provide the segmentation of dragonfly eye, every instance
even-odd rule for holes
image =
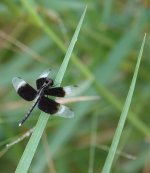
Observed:
[[[46,79],[45,82],[45,84],[48,84],[49,86],[53,86],[53,80],[49,79]]]
[[[45,82],[47,85],[49,82],[49,80],[47,78]]]

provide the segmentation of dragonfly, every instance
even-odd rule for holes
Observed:
[[[26,81],[19,77],[15,77],[12,79],[12,83],[16,91],[20,97],[27,101],[34,101],[33,105],[31,107],[27,113],[25,114],[24,118],[20,121],[19,126],[21,126],[28,118],[29,117],[36,106],[42,111],[50,115],[55,115],[67,118],[71,118],[74,117],[74,112],[68,107],[57,102],[52,98],[48,98],[51,96],[58,97],[66,97],[71,96],[76,87],[75,85],[63,87],[56,87],[58,86],[54,85],[54,81],[53,79],[48,77],[49,74],[51,70],[50,69],[46,69],[36,80],[36,89],[26,82]]]

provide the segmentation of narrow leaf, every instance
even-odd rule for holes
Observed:
[[[109,173],[111,169],[114,157],[117,150],[118,145],[121,137],[122,132],[129,109],[131,102],[135,86],[138,72],[143,51],[144,46],[145,42],[146,34],[145,34],[140,51],[137,62],[134,73],[133,77],[128,94],[124,105],[122,113],[120,117],[116,131],[111,145],[108,155],[103,168],[102,171],[102,173]]]

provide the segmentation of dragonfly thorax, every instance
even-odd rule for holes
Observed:
[[[54,84],[52,79],[48,78],[46,78],[45,82],[45,86],[50,87],[51,86],[52,88],[53,84]]]
[[[46,90],[53,86],[53,80],[48,78],[46,78],[44,83],[43,84],[43,85],[40,90]]]

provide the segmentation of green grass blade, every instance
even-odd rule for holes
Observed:
[[[60,68],[57,76],[55,80],[56,83],[60,83],[62,82],[62,78],[63,78],[65,72],[64,69],[66,69],[69,61],[69,59],[72,53],[74,47],[77,40],[80,29],[85,15],[87,7],[86,7],[83,13],[83,15],[82,15],[78,25],[72,39],[71,43],[70,43],[68,51],[67,51],[63,62]]]
[[[102,20],[104,23],[108,23],[106,22],[110,19],[111,15],[111,12],[113,4],[113,0],[105,0],[104,3],[104,9],[102,15]]]
[[[111,145],[108,155],[103,168],[102,171],[102,173],[109,173],[111,169],[113,161],[117,148],[121,135],[127,116],[131,102],[135,86],[138,72],[143,51],[144,46],[145,42],[146,34],[145,34],[140,51],[137,62],[134,73],[133,77],[128,94],[124,105],[122,113],[120,117],[116,131]]]
[[[45,113],[41,113],[41,114],[39,118],[33,133],[27,145],[23,154],[17,167],[15,172],[18,173],[26,173],[28,170],[35,153],[40,140],[47,123],[49,116],[48,117]],[[86,7],[82,15],[75,32],[73,36],[67,51],[64,59],[56,77],[56,80],[54,80],[60,84],[61,82],[67,67],[69,62],[69,60],[75,44],[77,40],[78,35],[86,12]]]

